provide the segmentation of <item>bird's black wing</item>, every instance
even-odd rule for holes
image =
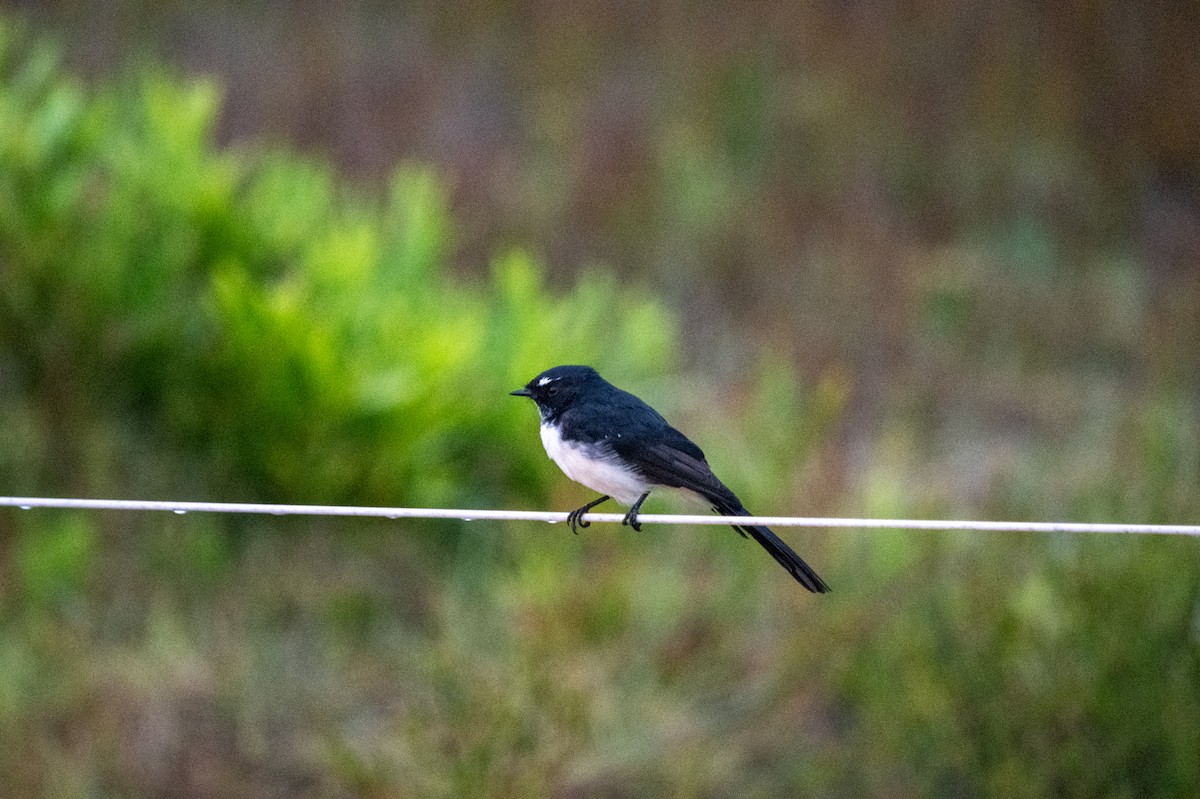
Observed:
[[[715,512],[728,516],[746,516],[750,514],[733,492],[715,476],[698,446],[665,423],[654,435],[627,441],[623,438],[610,442],[614,450],[622,459],[631,464],[651,483],[668,487],[688,489],[698,494],[710,503]],[[803,586],[814,593],[828,593],[829,587],[812,568],[766,526],[732,525],[743,537],[750,536],[758,543]]]
[[[653,484],[693,491],[714,506],[740,506],[738,499],[713,473],[701,449],[677,430],[664,423],[661,427],[635,436],[618,438],[609,442],[618,456],[631,465]]]

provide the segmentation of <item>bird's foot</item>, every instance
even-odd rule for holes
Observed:
[[[641,532],[641,524],[637,521],[640,508],[649,495],[649,491],[640,496],[638,500],[633,505],[623,519],[621,524],[630,526],[635,532]]]
[[[589,527],[591,523],[583,518],[583,515],[596,506],[611,498],[606,495],[570,512],[567,517],[567,521],[573,533],[578,535],[578,527],[586,528]]]
[[[582,507],[568,513],[567,521],[573,533],[578,535],[578,527],[586,528],[590,526],[590,522],[581,518],[588,508]]]

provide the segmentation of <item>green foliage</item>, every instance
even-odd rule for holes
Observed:
[[[36,529],[28,529],[16,540],[13,556],[13,567],[19,590],[29,601],[40,604],[79,600],[96,557],[97,541],[96,532],[85,517],[76,515],[56,516]]]
[[[544,368],[559,362],[588,362],[634,376],[671,367],[674,336],[669,313],[650,298],[622,290],[605,275],[585,276],[567,296],[553,297],[542,284],[541,266],[521,251],[500,256],[487,280],[454,279],[448,272],[454,238],[443,189],[433,174],[417,165],[398,168],[385,198],[373,199],[335,187],[328,170],[283,152],[219,151],[211,140],[219,93],[210,84],[184,84],[154,73],[124,86],[87,91],[59,75],[47,48],[35,47],[25,57],[10,52],[0,104],[4,135],[0,141],[0,259],[4,269],[0,306],[3,352],[43,440],[7,466],[11,475],[39,471],[43,486],[71,477],[73,490],[104,489],[106,472],[138,473],[137,452],[108,452],[105,462],[81,472],[84,445],[54,456],[53,446],[108,418],[133,427],[144,446],[189,456],[165,476],[156,460],[152,486],[183,485],[186,492],[315,502],[488,503],[513,494],[544,498],[545,470],[532,467],[530,445],[516,458],[484,458],[513,440],[530,441],[531,411],[504,394]]]

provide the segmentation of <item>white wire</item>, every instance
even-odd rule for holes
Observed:
[[[568,513],[557,512],[481,509],[456,509],[201,502],[66,498],[0,497],[0,507],[174,512],[178,514],[195,513],[221,513],[360,517],[450,519],[466,520],[566,522]],[[1040,532],[1045,533],[1100,533],[1200,535],[1200,525],[1167,525],[1103,523],[977,521],[967,520],[915,520],[764,516],[734,517],[710,515],[640,514],[637,521],[648,524],[717,525],[729,524],[792,527]],[[588,522],[619,523],[625,518],[621,513],[589,513],[585,515]]]

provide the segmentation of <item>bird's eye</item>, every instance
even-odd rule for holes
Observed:
[[[556,386],[552,386],[547,389],[547,394],[552,396],[558,394],[558,389]]]

